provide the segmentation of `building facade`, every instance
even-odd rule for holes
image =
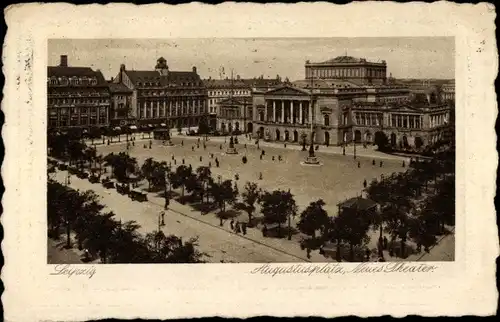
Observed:
[[[110,124],[112,127],[135,126],[136,124],[136,120],[132,114],[132,90],[120,83],[118,84],[109,81],[109,88],[111,96],[110,120]]]
[[[315,79],[311,78],[264,92],[253,92],[253,116],[252,129],[255,136],[265,140],[304,143],[309,143],[312,136],[315,144],[338,145],[355,143],[374,144],[377,132],[385,133],[393,147],[418,149],[442,138],[449,124],[450,112],[449,104],[445,104],[436,93],[425,93],[414,98],[408,89],[397,85],[358,84],[349,80],[323,79]]]
[[[68,59],[66,55],[62,55],[58,66],[49,66],[47,72],[48,130],[66,130],[70,128],[79,128],[83,130],[88,130],[93,127],[107,127],[110,123],[109,115],[111,102],[109,89],[108,85],[100,71],[95,71],[88,67],[74,67],[68,66]]]
[[[387,77],[387,65],[385,60],[378,62],[370,62],[363,58],[357,58],[349,56],[341,56],[322,62],[314,62],[306,61],[305,68],[305,79],[312,79],[343,80],[349,80],[361,84],[385,84]]]
[[[198,126],[202,118],[208,118],[207,99],[207,90],[197,72],[196,67],[192,67],[192,71],[170,71],[165,59],[160,56],[154,70],[141,71],[135,70],[127,70],[125,65],[120,65],[120,71],[113,81],[117,84],[122,84],[132,91],[131,108],[131,115],[136,121],[138,126],[144,127],[167,126],[171,128],[194,127]]]
[[[208,93],[208,113],[215,115],[220,115],[219,107],[218,103],[230,97],[239,98],[246,100],[251,100],[252,92],[252,88],[243,79],[242,81],[238,75],[235,80],[225,79],[207,79],[203,81]]]
[[[251,98],[243,97],[230,97],[219,102],[218,105],[219,114],[217,118],[217,130],[224,134],[236,134],[249,132],[253,132],[253,125],[252,120],[253,116],[252,107],[252,102]]]

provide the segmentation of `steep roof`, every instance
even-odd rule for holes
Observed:
[[[113,83],[109,82],[108,85],[111,92],[120,93],[128,92],[132,92],[132,90],[131,90],[123,84],[119,83]]]
[[[107,85],[107,83],[104,77],[100,71],[95,71],[88,67],[78,67],[56,66],[48,66],[47,73],[48,77],[78,77],[96,77],[98,86]]]
[[[199,76],[196,72],[182,71],[169,71],[166,75],[162,75],[157,71],[147,71],[127,70],[126,72],[131,82],[137,85],[139,83],[152,83],[157,84],[160,86],[165,86],[172,83],[176,84],[189,83],[196,83],[201,81]]]
[[[360,197],[354,197],[349,199],[338,204],[339,208],[348,208],[353,210],[364,211],[369,210],[377,206],[377,204],[373,200]]]

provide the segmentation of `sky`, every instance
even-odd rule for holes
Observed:
[[[101,70],[107,80],[117,75],[121,63],[128,69],[143,70],[153,70],[158,57],[165,57],[171,71],[191,70],[194,65],[202,78],[220,78],[222,67],[225,73],[222,77],[230,77],[231,72],[244,78],[258,77],[262,75],[273,78],[279,75],[283,78],[287,77],[292,80],[304,79],[305,61],[320,62],[343,55],[365,58],[369,61],[376,61],[386,60],[389,74],[397,78],[430,78],[453,79],[455,74],[455,46],[453,37],[416,37],[408,38],[393,37],[389,38],[208,38],[186,39],[48,39],[48,66],[54,66],[59,64],[60,55],[68,55],[68,65],[79,67],[90,67]]]

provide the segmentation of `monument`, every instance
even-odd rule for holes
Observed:
[[[234,148],[234,143],[233,136],[231,135],[228,148],[227,147],[226,154],[238,154],[238,153],[235,147]]]
[[[304,164],[311,165],[321,165],[321,164],[318,159],[315,155],[314,147],[313,132],[311,132],[311,143],[309,148],[308,155],[305,160],[304,163]]]

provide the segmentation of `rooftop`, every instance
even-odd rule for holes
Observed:
[[[48,66],[47,73],[48,77],[68,77],[66,78],[75,77],[87,77],[91,78],[95,77],[97,80],[97,85],[105,85],[107,84],[102,74],[99,70],[95,71],[88,67],[79,67],[57,66]]]
[[[319,62],[313,63],[315,62],[306,61],[306,64],[334,64],[338,63],[340,64],[349,63],[353,64],[364,63],[373,63],[386,64],[386,63],[385,59],[379,62],[370,62],[368,61],[364,58],[358,58],[351,56],[344,55],[342,56],[338,56],[334,58],[327,60],[328,61]]]

